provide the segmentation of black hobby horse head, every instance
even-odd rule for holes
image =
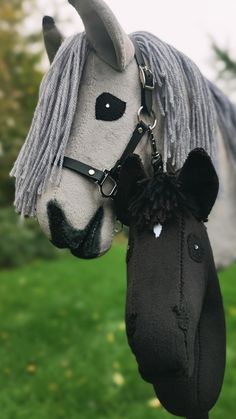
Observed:
[[[123,166],[120,176],[120,186],[116,199],[120,219],[130,226],[129,247],[127,256],[128,272],[128,283],[126,309],[126,325],[129,344],[137,360],[140,373],[143,379],[153,384],[156,393],[163,406],[172,414],[189,418],[202,419],[208,418],[208,413],[217,400],[222,386],[225,366],[225,325],[223,303],[211,248],[204,222],[207,218],[218,194],[218,177],[210,159],[203,149],[197,149],[191,152],[182,169],[177,174],[159,174],[148,180],[138,156],[132,155]]]

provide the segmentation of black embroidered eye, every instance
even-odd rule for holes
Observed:
[[[96,103],[96,119],[98,120],[109,121],[114,121],[119,119],[124,115],[126,108],[126,102],[125,102],[121,100],[109,93],[103,93],[97,98]]]
[[[190,234],[187,239],[188,245],[189,254],[190,256],[194,261],[199,263],[203,261],[204,255],[204,250],[199,238],[194,234]]]

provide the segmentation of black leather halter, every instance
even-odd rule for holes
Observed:
[[[133,133],[131,138],[122,155],[117,161],[112,169],[105,169],[101,170],[93,167],[82,162],[65,156],[63,162],[63,167],[71,170],[93,181],[99,186],[101,193],[104,198],[113,198],[116,193],[119,180],[119,172],[121,167],[129,155],[133,153],[139,143],[146,133],[149,133],[153,140],[152,131],[156,125],[156,119],[153,110],[153,101],[154,79],[152,71],[145,63],[142,53],[136,40],[132,39],[135,49],[135,57],[140,70],[141,90],[141,106],[138,112],[138,123]],[[148,125],[142,121],[141,116],[142,113],[146,113],[149,117],[153,118],[153,125]],[[105,192],[106,185],[109,184],[110,192]]]

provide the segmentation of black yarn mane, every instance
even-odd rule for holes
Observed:
[[[196,204],[193,199],[189,194],[184,193],[182,186],[182,182],[179,178],[179,171],[175,173],[161,172],[156,172],[154,168],[154,175],[150,178],[146,177],[136,183],[136,191],[129,204],[128,210],[138,230],[142,230],[146,229],[153,230],[153,227],[158,224],[163,224],[169,220],[177,217],[181,214],[185,214],[187,216],[189,212],[200,221],[207,221],[207,219],[202,219],[202,218]]]

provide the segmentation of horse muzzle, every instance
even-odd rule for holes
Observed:
[[[103,208],[100,207],[85,228],[82,230],[75,229],[67,219],[65,214],[56,201],[50,201],[47,206],[47,211],[51,236],[51,240],[52,244],[61,249],[64,248],[70,249],[71,253],[78,258],[87,259],[92,259],[98,257],[100,253],[100,240],[102,224],[104,213]]]

